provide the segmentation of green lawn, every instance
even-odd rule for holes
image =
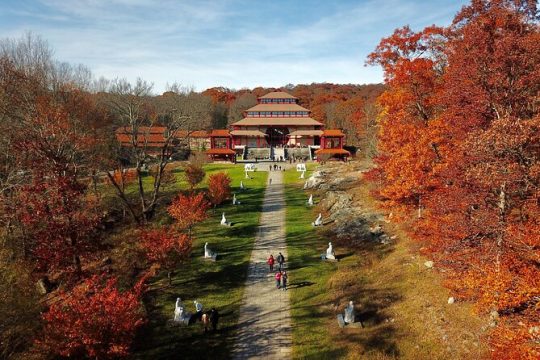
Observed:
[[[285,172],[286,220],[286,228],[290,275],[290,292],[293,342],[293,357],[299,359],[322,359],[337,358],[344,353],[331,342],[331,336],[326,326],[330,316],[327,309],[330,301],[328,294],[327,281],[335,270],[337,264],[320,261],[320,256],[326,249],[327,241],[321,237],[311,224],[317,215],[314,210],[306,205],[310,192],[302,189],[304,182],[295,170],[289,170]],[[306,180],[316,165],[310,163],[306,176]],[[315,197],[315,203],[319,200]]]
[[[178,268],[173,277],[173,284],[170,288],[167,284],[166,274],[162,274],[151,283],[151,290],[147,297],[148,316],[149,322],[136,342],[135,357],[141,359],[182,359],[227,358],[233,343],[247,269],[259,219],[267,178],[267,172],[250,172],[252,179],[244,179],[243,165],[209,164],[204,167],[208,174],[224,170],[231,176],[233,189],[242,205],[233,207],[229,201],[216,209],[209,219],[197,227],[195,231],[196,237],[190,262]],[[171,327],[166,324],[173,316],[175,301],[180,296],[190,312],[194,311],[193,300],[198,299],[206,310],[216,306],[221,315],[218,333],[204,334],[201,322],[187,327],[183,326]],[[218,261],[214,262],[203,259],[205,241],[210,244],[211,249],[219,253]],[[186,187],[181,178],[181,169],[174,170],[178,182],[165,188],[166,193]],[[220,226],[221,212],[225,212],[228,220],[234,222],[232,227]],[[247,190],[240,192],[239,185],[242,179]],[[166,222],[166,214],[160,213],[161,221]],[[206,179],[201,187],[206,187]]]

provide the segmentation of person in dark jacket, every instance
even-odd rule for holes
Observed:
[[[277,261],[279,266],[279,270],[282,271],[284,266],[285,260],[285,259],[281,252],[279,252],[279,255],[277,257]]]
[[[209,316],[213,331],[216,331],[219,319],[219,314],[217,310],[213,307],[212,306]]]

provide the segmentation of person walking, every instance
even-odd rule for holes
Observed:
[[[276,284],[276,288],[279,289],[280,289],[281,277],[281,271],[277,271],[279,272],[276,272],[275,276]]]
[[[269,177],[269,185],[273,184],[272,183],[272,179],[273,178]]]
[[[287,290],[287,286],[288,276],[286,272],[287,271],[283,271],[282,276],[281,274],[282,289],[283,291]]]
[[[272,167],[270,164],[269,166],[269,170],[271,173],[272,169]]]
[[[219,314],[217,310],[213,307],[212,307],[209,315],[209,319],[212,326],[213,331],[215,332],[217,329],[217,327],[219,319]]]
[[[272,272],[273,272],[275,260],[272,254],[268,257],[267,263],[269,266],[269,271]]]
[[[277,260],[279,267],[279,268],[280,273],[283,269],[285,261],[285,259],[281,252],[279,252],[279,254],[277,258]]]

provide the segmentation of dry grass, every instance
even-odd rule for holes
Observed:
[[[319,299],[325,299],[324,305],[319,302],[318,311],[324,315],[313,327],[323,329],[327,335],[326,343],[331,343],[340,350],[340,358],[363,359],[479,359],[487,357],[487,347],[481,341],[487,321],[473,312],[472,305],[467,303],[447,304],[450,292],[442,286],[442,278],[436,269],[429,269],[422,264],[427,260],[417,255],[418,244],[409,239],[401,227],[390,224],[381,223],[388,236],[396,235],[397,239],[393,245],[367,244],[360,248],[348,249],[341,246],[335,249],[343,257],[320,290]],[[358,315],[365,328],[339,328],[335,315],[342,311],[349,300],[354,300]],[[361,199],[363,208],[375,213],[379,204],[371,197],[368,184],[359,180],[359,185],[352,190],[355,199]],[[318,358],[305,355],[295,344],[297,358]]]

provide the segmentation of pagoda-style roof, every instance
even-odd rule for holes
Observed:
[[[311,118],[307,117],[249,117],[232,124],[232,126],[277,126],[275,125],[285,126],[289,125],[296,126],[322,126],[323,124]]]
[[[215,129],[208,135],[211,137],[230,137],[230,133],[229,130],[225,129]]]
[[[320,149],[315,151],[315,154],[318,155],[324,154],[337,155],[345,155],[349,156],[351,155],[350,152],[344,149],[338,148],[332,148],[330,149]]]
[[[323,131],[323,135],[321,136],[330,137],[343,137],[346,135],[339,129],[329,129]]]
[[[323,133],[323,131],[321,130],[299,130],[288,133],[288,136],[321,136]]]
[[[261,99],[271,98],[274,99],[297,99],[297,98],[285,92],[281,91],[274,91],[276,92],[271,92],[260,97],[258,98]]]
[[[215,148],[206,150],[207,155],[208,154],[215,155],[235,155],[235,151],[231,149],[225,148]]]
[[[281,103],[283,104],[278,104],[272,103],[274,104],[258,104],[246,110],[247,112],[254,111],[309,111],[309,110],[297,104],[289,104]]]
[[[267,136],[266,134],[258,130],[234,130],[229,133],[234,136],[238,136],[257,137],[263,137]]]

